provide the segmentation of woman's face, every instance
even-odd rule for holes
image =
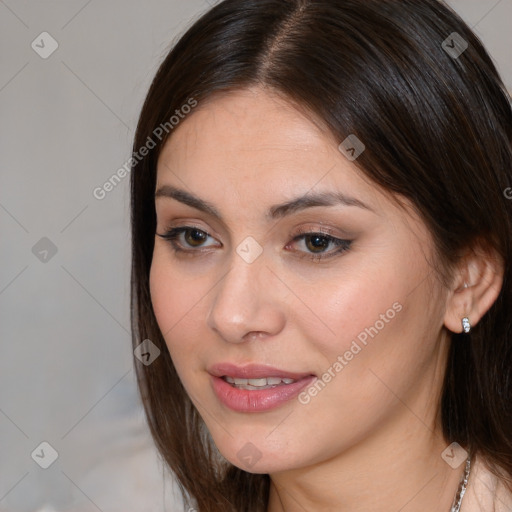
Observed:
[[[153,309],[180,379],[205,422],[220,452],[232,463],[254,473],[272,473],[325,461],[356,446],[372,447],[421,419],[426,432],[434,423],[447,350],[442,328],[447,294],[432,272],[433,244],[424,225],[409,207],[402,209],[364,176],[338,148],[339,142],[283,100],[262,89],[255,88],[218,96],[197,107],[175,130],[159,157],[156,191],[157,233],[161,236],[174,229],[169,240],[156,235],[150,281]]]

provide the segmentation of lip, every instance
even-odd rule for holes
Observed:
[[[314,375],[310,373],[296,373],[283,370],[273,367],[265,365],[253,364],[249,364],[241,367],[231,363],[220,363],[212,366],[207,370],[212,376],[217,377],[228,376],[238,378],[254,379],[268,377],[274,377],[289,378],[295,380],[299,380]]]
[[[263,365],[249,365],[241,367],[228,363],[222,363],[211,367],[208,371],[211,376],[211,384],[214,392],[221,403],[233,411],[245,413],[265,412],[276,408],[291,400],[315,380],[317,376],[307,373],[294,373]],[[225,381],[221,376],[229,376],[237,378],[253,378],[274,377],[289,378],[297,381],[291,384],[281,384],[269,389],[253,390],[237,389]]]

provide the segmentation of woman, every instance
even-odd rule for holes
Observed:
[[[510,100],[492,62],[476,36],[447,6],[432,0],[224,0],[199,19],[176,44],[158,70],[143,107],[135,137],[132,173],[132,318],[135,348],[148,356],[136,363],[141,394],[154,440],[196,511],[341,511],[512,511],[512,297],[511,276],[512,204],[507,193],[512,183],[512,117]]]

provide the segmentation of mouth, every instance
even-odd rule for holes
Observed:
[[[306,387],[314,382],[317,377],[310,373],[299,373],[282,370],[264,365],[256,365],[238,366],[228,363],[223,363],[209,367],[208,372],[211,377],[212,388],[220,403],[234,411],[244,413],[264,412],[273,409],[291,401],[295,397]]]
[[[221,376],[222,379],[233,387],[238,389],[249,390],[262,390],[275,388],[277,386],[294,384],[296,380],[289,378],[271,377],[250,379],[230,377],[231,376]]]
[[[263,385],[274,385],[279,384],[283,381],[286,383],[292,383],[288,381],[297,381],[303,378],[314,375],[308,372],[293,372],[262,364],[248,364],[243,366],[239,366],[232,363],[219,363],[209,367],[207,370],[212,376],[230,379],[229,383],[237,384],[258,386]],[[267,384],[261,383],[262,379],[267,379]],[[273,381],[272,379],[279,379],[279,383],[277,380]]]

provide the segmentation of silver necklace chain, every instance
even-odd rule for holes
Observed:
[[[469,456],[466,461],[466,464],[464,473],[460,480],[459,487],[455,495],[452,506],[449,512],[459,512],[462,504],[462,500],[465,493],[469,478],[471,466],[471,457]]]

